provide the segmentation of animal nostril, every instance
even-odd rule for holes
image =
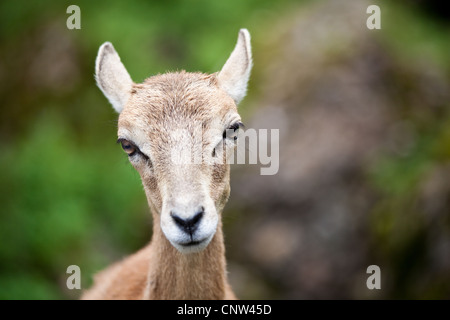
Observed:
[[[181,218],[177,215],[175,213],[171,212],[171,216],[174,220],[176,224],[180,227],[184,228],[186,225],[186,220],[185,220]]]
[[[172,210],[170,214],[177,226],[184,231],[192,235],[196,230],[197,229],[204,214],[204,207],[201,207],[201,210],[196,213],[193,217],[187,219],[183,219],[174,212]]]
[[[198,225],[202,217],[203,217],[204,212],[203,210],[195,214],[193,218],[188,221],[190,222],[188,222],[191,227],[194,227]]]

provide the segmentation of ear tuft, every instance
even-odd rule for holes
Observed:
[[[121,61],[119,56],[110,42],[105,42],[99,49],[96,60],[95,73],[95,78],[98,86],[113,106],[115,110],[119,113],[122,111],[130,96],[133,83],[131,78]]]
[[[250,35],[247,29],[241,29],[239,32],[238,41],[233,51],[220,72],[219,71],[218,78],[219,86],[231,96],[237,104],[246,96],[247,86],[252,66],[252,57],[250,39]]]

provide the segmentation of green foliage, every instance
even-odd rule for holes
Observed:
[[[398,112],[396,121],[411,124],[411,145],[405,153],[383,152],[372,163],[368,170],[369,182],[379,196],[370,215],[370,227],[372,240],[373,258],[389,267],[390,285],[389,296],[394,298],[431,299],[441,298],[447,294],[450,282],[438,269],[436,259],[431,257],[435,244],[432,240],[446,235],[450,227],[448,202],[437,209],[433,209],[433,202],[444,201],[450,194],[439,194],[439,189],[426,190],[432,185],[438,183],[440,171],[445,172],[450,162],[450,105],[448,100],[437,98],[441,95],[435,84],[418,81],[410,72],[400,73],[405,87],[392,89],[397,99]],[[448,26],[434,20],[417,10],[408,9],[396,3],[385,7],[385,27],[390,29],[380,39],[401,69],[415,70],[419,64],[419,70],[433,69],[437,67],[443,70],[450,70],[450,64],[446,54],[449,48]],[[415,95],[419,89],[417,84],[426,88],[429,92]],[[415,76],[426,79],[425,75],[419,73]]]
[[[393,53],[397,54],[403,60],[407,63],[415,64],[419,60],[429,60],[448,70],[449,65],[447,52],[450,50],[450,45],[448,33],[448,25],[443,25],[441,21],[431,18],[423,13],[423,9],[404,4],[399,2],[381,1],[383,8],[383,28],[390,31],[383,34],[383,38],[389,45]]]
[[[77,146],[75,136],[64,125],[60,117],[54,114],[47,114],[35,121],[35,125],[27,135],[27,139],[5,149],[0,159],[0,165],[5,168],[1,184],[1,201],[3,205],[0,228],[0,255],[2,259],[2,273],[6,273],[8,281],[0,287],[5,291],[17,278],[20,284],[29,283],[22,287],[23,292],[13,291],[9,294],[8,298],[26,298],[27,287],[31,287],[30,298],[53,298],[61,294],[51,285],[44,286],[44,278],[50,283],[65,274],[68,263],[81,265],[94,262],[92,266],[83,270],[87,275],[111,258],[119,256],[114,251],[125,243],[133,247],[139,246],[148,237],[149,231],[145,235],[143,226],[150,230],[144,197],[138,176],[131,169],[115,144],[100,149],[95,146]]]
[[[450,148],[449,127],[450,114],[447,113],[442,119],[434,119],[423,132],[419,134],[414,148],[406,155],[397,155],[387,154],[375,161],[370,170],[369,179],[375,189],[379,194],[379,198],[371,213],[370,220],[373,253],[373,257],[389,268],[391,286],[389,295],[396,298],[421,299],[441,299],[450,285],[447,277],[442,278],[440,272],[429,272],[430,265],[437,264],[430,255],[434,248],[433,238],[445,234],[450,229],[450,222],[448,218],[448,205],[435,212],[428,208],[436,195],[424,195],[426,186],[441,168],[445,168],[450,161],[449,152]],[[416,291],[416,286],[423,278],[427,279],[427,284],[421,284],[421,291]]]

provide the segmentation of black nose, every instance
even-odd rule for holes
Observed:
[[[171,216],[174,220],[177,226],[185,232],[191,235],[195,232],[199,225],[204,213],[204,209],[202,206],[201,209],[195,214],[192,217],[185,219],[182,218],[173,211],[171,211]]]

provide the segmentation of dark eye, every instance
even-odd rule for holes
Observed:
[[[229,138],[227,139],[237,140],[238,138],[238,132],[241,127],[243,127],[243,124],[240,122],[236,122],[227,128],[223,133],[223,139]]]
[[[127,153],[129,157],[132,157],[136,155],[142,156],[145,159],[149,161],[150,165],[152,165],[152,164],[149,157],[145,154],[141,152],[139,148],[133,143],[132,142],[125,139],[120,138],[117,142],[121,144],[123,150]]]
[[[132,156],[136,153],[138,149],[134,144],[127,140],[123,139],[119,141],[121,143],[122,149],[129,155],[127,156]]]
[[[225,148],[227,139],[231,140],[234,142],[238,139],[238,135],[240,127],[244,127],[243,123],[239,121],[239,122],[234,123],[224,130],[223,135],[223,140],[217,145],[216,145],[212,151],[212,157],[216,157],[217,153],[216,149],[220,146],[222,146],[222,148]]]

